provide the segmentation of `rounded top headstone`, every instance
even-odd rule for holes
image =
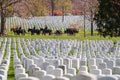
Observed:
[[[38,78],[32,77],[26,77],[28,78],[24,77],[19,79],[20,80],[40,80]]]

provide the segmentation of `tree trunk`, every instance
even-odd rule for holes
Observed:
[[[93,36],[93,12],[91,8],[91,36]]]
[[[91,21],[91,36],[93,36],[93,21]]]
[[[85,26],[86,21],[85,20],[85,14],[86,16],[85,11],[86,2],[84,2],[84,37],[86,37],[86,26],[85,28],[86,24]]]
[[[6,17],[5,19],[3,12],[1,15],[1,33],[0,31],[1,36],[5,36],[6,34],[6,26],[5,28]]]
[[[51,0],[51,6],[52,12],[52,16],[54,16],[54,0]]]
[[[64,4],[62,7],[62,22],[64,22],[64,13],[65,15],[64,8]]]
[[[6,21],[5,12],[2,6],[3,5],[1,1],[0,5],[1,13],[0,11],[1,15],[1,25],[0,36],[6,36],[6,32],[5,23]]]

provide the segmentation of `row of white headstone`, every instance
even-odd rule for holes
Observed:
[[[2,56],[0,56],[2,60],[2,61],[0,66],[4,64],[5,65],[2,70],[3,71],[0,75],[2,75],[1,79],[4,80],[8,79],[7,78],[7,73],[9,66],[10,60],[10,56],[11,50],[12,48],[13,59],[14,63],[14,67],[15,79],[18,80],[44,80],[120,80],[120,75],[119,77],[120,71],[120,64],[119,51],[119,47],[120,41],[117,41],[115,45],[112,41],[100,40],[102,41],[93,41],[85,40],[87,41],[67,40],[54,40],[50,39],[46,40],[40,39],[33,40],[27,39],[21,38],[23,39],[17,38],[18,39],[14,38],[15,39],[9,38],[1,38],[1,52],[3,52],[2,54],[6,53],[6,57],[5,55],[4,60]],[[68,52],[71,50],[75,51],[73,55],[68,55]],[[110,49],[113,49],[111,52]],[[46,51],[42,51],[44,50],[46,50]],[[110,51],[109,52],[109,53],[106,52]],[[28,73],[25,72],[27,71]],[[38,50],[37,48],[38,46]],[[38,51],[39,49],[39,53]],[[18,56],[19,54],[19,58]]]
[[[72,54],[69,53],[73,53],[75,54],[71,56],[73,57],[74,56],[79,58],[79,57],[83,56],[87,57],[86,56],[90,58],[93,57],[95,57],[95,54],[97,55],[96,57],[100,58],[109,57],[111,56],[106,54],[101,54],[101,55],[98,53],[112,53],[110,54],[114,53],[112,54],[116,53],[116,54],[120,52],[117,51],[119,51],[119,47],[117,44],[116,47],[113,48],[113,42],[111,41],[87,41],[89,40],[84,41],[70,40],[44,40],[40,39],[42,40],[36,40],[32,41],[32,47],[31,46],[27,45],[31,48],[33,47],[35,50],[39,51],[40,55],[43,56],[48,56],[48,55],[59,57],[57,56],[62,57],[66,57]],[[86,53],[89,54],[91,55],[86,55]],[[110,55],[112,56],[114,55]],[[112,58],[114,57],[110,57]]]
[[[84,21],[83,23],[84,19],[82,14],[81,16],[65,16],[64,21],[64,23],[61,18],[63,17],[59,16],[52,16],[38,17],[34,17],[30,19],[22,19],[18,17],[10,17],[6,19],[6,25],[7,29],[11,30],[9,29],[12,27],[17,27],[15,26],[21,27],[25,29],[32,28],[35,26],[37,29],[42,28],[44,28],[46,24],[48,27],[48,28],[53,29],[57,29],[55,30],[60,29],[65,29],[69,27],[71,27],[71,25],[77,24],[76,28],[77,27],[80,26],[78,27],[83,27]],[[86,29],[90,29],[90,21],[86,19]],[[94,23],[94,28],[95,30],[96,26]]]
[[[24,70],[26,69],[24,68],[20,59],[18,56],[18,55],[22,56],[23,55],[24,57],[24,54],[22,53],[20,53],[19,43],[18,46],[19,55],[17,51],[17,45],[16,47],[17,43],[16,45],[16,40],[14,37],[13,42],[13,47],[12,45],[13,50],[12,54],[13,52],[13,55],[14,59],[13,57],[14,64],[14,68],[15,80],[40,80],[38,78],[29,76],[26,72],[28,70]]]
[[[117,74],[118,74],[119,70],[118,72],[119,68],[117,65],[119,64],[115,65],[114,66],[114,61],[112,62],[113,61],[109,61],[109,59],[103,59],[102,58],[97,60],[97,58],[93,58],[87,59],[87,56],[86,58],[78,59],[80,58],[75,58],[75,62],[74,59],[72,61],[73,66],[71,67],[74,73],[75,71],[75,70],[76,66],[79,66],[79,67],[77,68],[80,69],[80,72],[84,72],[83,71],[87,73],[88,73],[88,68],[90,68],[90,73],[95,74],[98,76],[98,75],[103,77],[103,74],[107,75],[108,78],[108,75]],[[36,70],[40,71],[40,69],[45,70],[43,71],[44,75],[46,72],[50,74],[50,73],[56,77],[58,77],[59,75],[59,77],[64,75],[65,70],[59,68],[58,70],[58,66],[60,65],[64,65],[64,68],[66,65],[67,70],[70,66],[69,65],[71,64],[71,60],[72,58],[57,58],[58,63],[57,61],[55,64],[54,66],[54,61],[55,61],[57,60],[54,60],[54,58],[50,60],[51,59],[45,58],[42,56],[37,55],[35,49],[34,51],[34,47],[29,44],[28,45],[28,49],[27,48],[27,46],[23,48],[26,48],[26,50],[27,50],[31,51],[30,52],[28,58],[34,61],[32,62],[36,65],[37,65],[37,68],[35,67],[35,70],[34,70],[33,68],[33,72],[34,71],[37,72],[35,71]],[[29,61],[25,63],[22,65],[26,65],[26,69],[29,69],[29,68],[26,64],[30,63],[29,62]],[[109,69],[108,70],[107,65],[105,61],[107,61],[108,60],[108,67],[112,68],[113,69]],[[22,42],[23,40],[23,44],[25,42],[23,38]],[[97,63],[98,63],[98,65],[94,64]],[[34,75],[35,77],[35,74],[31,74]],[[31,52],[32,55],[30,55]],[[51,69],[48,68],[50,67]],[[48,71],[51,70],[50,72]],[[112,77],[114,76],[109,76]],[[29,66],[31,66],[30,64]],[[75,67],[73,67],[74,65]],[[97,68],[98,66],[98,70]],[[30,70],[31,70],[32,70],[31,68]],[[117,68],[118,70],[116,70]],[[102,71],[103,69],[103,73]],[[32,71],[30,71],[31,73]],[[45,71],[46,71],[45,73],[44,71]],[[99,62],[96,62],[97,61]],[[116,62],[117,64],[117,61]],[[82,65],[80,66],[79,65]],[[40,78],[40,75],[39,76]],[[118,75],[117,76],[118,78]]]
[[[0,80],[7,80],[8,71],[10,62],[11,50],[11,39],[9,38],[10,39],[5,38],[4,39],[0,39],[0,46],[1,44],[0,53],[0,62],[1,60],[0,65]]]

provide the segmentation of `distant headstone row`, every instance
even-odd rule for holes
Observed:
[[[63,30],[70,27],[72,26],[70,25],[77,24],[77,28],[78,26],[82,28],[83,28],[84,23],[84,19],[83,15],[79,15],[81,16],[65,16],[64,21],[63,23],[62,18],[62,16],[51,16],[37,17],[32,17],[27,19],[23,19],[19,17],[8,17],[6,20],[6,25],[7,29],[11,30],[9,29],[17,26],[20,27],[22,27],[24,29],[33,28],[35,25],[37,29],[44,28],[45,25],[47,25],[49,29],[54,29],[56,30],[63,29]],[[86,24],[85,22],[86,26],[86,29],[90,29],[90,22],[87,18],[86,20]],[[95,30],[96,26],[94,23],[94,28]]]

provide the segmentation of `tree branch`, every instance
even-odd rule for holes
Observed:
[[[25,3],[24,4],[27,8],[30,13],[31,13],[32,17],[34,17],[34,13],[30,10],[28,5]]]
[[[23,1],[21,0],[15,0],[17,1],[13,1],[9,2],[6,6],[5,4],[5,8],[17,3]]]
[[[15,11],[15,10],[12,12],[18,14],[19,17],[23,16],[18,12],[20,11]]]

